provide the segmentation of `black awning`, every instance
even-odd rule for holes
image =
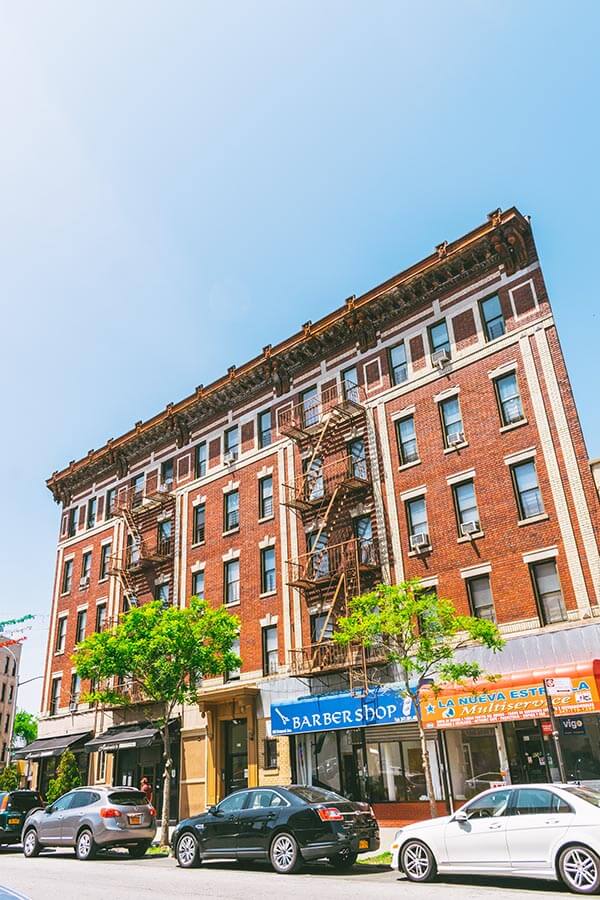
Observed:
[[[102,751],[109,752],[126,749],[148,747],[160,740],[160,732],[158,727],[151,723],[137,723],[130,726],[113,726],[103,733],[93,738],[85,744],[85,749],[90,752],[97,752]]]
[[[28,745],[15,751],[12,755],[16,759],[35,760],[43,758],[60,756],[67,749],[76,752],[84,749],[83,744],[90,736],[92,732],[88,731],[84,733],[66,735],[62,734],[53,737],[37,739]]]

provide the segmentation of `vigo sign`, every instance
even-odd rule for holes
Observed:
[[[395,724],[416,721],[411,700],[394,691],[373,691],[362,697],[346,693],[313,696],[287,703],[271,703],[271,729],[273,735],[290,735],[321,731],[377,725]]]

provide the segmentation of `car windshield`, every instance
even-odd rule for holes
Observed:
[[[129,790],[127,791],[117,791],[110,794],[108,799],[113,804],[121,806],[134,806],[147,804],[148,802],[145,794],[140,791]]]
[[[44,806],[41,797],[37,792],[31,791],[17,791],[10,793],[8,800],[8,808],[25,813],[34,808]]]
[[[340,795],[330,791],[316,787],[310,786],[290,786],[287,790],[294,795],[304,800],[308,803],[337,802],[345,800]]]
[[[562,789],[587,802],[597,807],[600,807],[600,792],[590,788],[575,786],[564,786]]]

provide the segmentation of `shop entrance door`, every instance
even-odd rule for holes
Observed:
[[[546,747],[537,722],[525,729],[517,729],[516,733],[522,765],[525,776],[525,780],[529,783],[546,783],[552,780],[549,776],[546,755]]]
[[[248,750],[247,719],[236,719],[222,723],[223,748],[224,752],[223,780],[224,794],[227,795],[233,791],[248,786]]]

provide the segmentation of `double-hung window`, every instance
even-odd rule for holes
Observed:
[[[87,610],[79,610],[77,615],[76,626],[76,644],[81,643],[85,639],[87,626]]]
[[[96,611],[96,622],[95,631],[99,633],[103,631],[105,627],[107,619],[107,607],[106,603],[97,604]]]
[[[273,480],[272,476],[265,476],[259,480],[258,484],[259,500],[259,518],[262,519],[272,517],[274,508],[273,503]]]
[[[564,621],[568,618],[559,579],[555,559],[551,559],[530,565],[530,570],[540,617],[544,625]]]
[[[70,708],[77,708],[80,700],[81,688],[81,681],[80,677],[77,673],[73,673],[71,677],[70,694]]]
[[[132,493],[132,503],[133,507],[140,506],[143,500],[144,492],[145,477],[143,473],[141,473],[133,478],[131,483]]]
[[[492,621],[496,619],[493,599],[491,590],[490,579],[488,573],[483,575],[467,579],[466,583],[471,613],[475,617],[488,619]]]
[[[263,674],[268,675],[277,673],[278,669],[278,646],[277,625],[263,627],[262,632],[263,668]]]
[[[272,443],[272,418],[270,409],[259,414],[258,419],[258,445],[260,449],[268,446]]]
[[[320,535],[317,531],[308,534],[307,538],[308,548],[311,555],[309,570],[312,574],[312,579],[319,580],[328,576],[330,571],[329,561],[328,540],[328,535],[326,531],[321,531]]]
[[[194,507],[193,518],[193,543],[196,544],[203,543],[205,539],[206,508],[205,504],[200,504]]]
[[[99,577],[99,581],[105,580],[109,574],[109,563],[112,547],[112,543],[106,543],[101,546]]]
[[[239,430],[238,426],[235,426],[226,430],[224,436],[224,449],[225,461],[237,460],[239,455]]]
[[[313,501],[319,500],[324,497],[325,489],[323,467],[323,461],[319,456],[311,460],[308,459],[303,462],[303,467],[305,471],[304,491],[306,500]]]
[[[419,459],[414,416],[410,415],[396,421],[396,428],[399,456],[401,465],[406,465],[410,463],[417,462]]]
[[[427,514],[426,501],[425,495],[407,500],[405,506],[410,545],[412,550],[428,547],[430,543]]]
[[[345,370],[341,373],[343,399],[352,402],[358,402],[359,398],[358,377],[357,367],[352,367]]]
[[[55,653],[63,653],[65,649],[67,628],[67,615],[58,618],[57,623],[57,627],[55,649]]]
[[[197,597],[200,599],[204,599],[205,587],[205,575],[204,570],[200,570],[192,574],[192,595]]]
[[[65,594],[70,592],[72,584],[73,568],[73,559],[69,559],[64,561],[63,572],[61,591],[64,595]]]
[[[318,423],[319,419],[319,409],[318,390],[316,386],[304,391],[301,395],[301,404],[302,422],[305,427],[309,427]]]
[[[261,578],[261,594],[274,592],[276,588],[276,575],[275,552],[275,548],[273,546],[261,549],[260,554]]]
[[[81,578],[80,587],[86,587],[89,583],[91,571],[92,554],[90,550],[87,552],[83,553],[82,557]]]
[[[475,533],[480,532],[480,526],[479,515],[474,484],[473,480],[469,480],[452,485],[459,536],[464,536]]]
[[[96,523],[97,505],[97,498],[94,497],[89,500],[87,506],[87,516],[86,520],[87,528],[90,529],[94,527]]]
[[[451,346],[446,321],[443,320],[429,327],[428,332],[431,355],[434,362],[441,357],[435,355],[445,352],[449,358],[451,355]]]
[[[519,517],[521,521],[543,514],[544,509],[534,460],[529,460],[525,462],[513,465],[511,469],[519,513]]]
[[[239,667],[237,668],[226,672],[224,680],[227,681],[234,681],[239,680],[241,675],[241,671]],[[231,652],[240,658],[240,638],[236,637],[232,643],[231,648]]]
[[[166,461],[161,464],[161,484],[165,485],[170,488],[173,484],[174,478],[174,464],[172,459]]]
[[[521,397],[519,391],[516,373],[512,372],[495,379],[494,383],[502,426],[510,425],[523,420],[524,417]]]
[[[67,533],[70,538],[76,534],[77,524],[77,508],[70,508],[68,515],[68,528]]]
[[[56,715],[60,707],[61,692],[62,686],[62,677],[55,677],[52,681],[51,689],[50,710],[50,715]]]
[[[224,562],[224,603],[227,605],[238,603],[240,600],[240,566],[239,559]]]
[[[105,519],[107,520],[113,517],[114,513],[117,495],[117,488],[113,487],[108,490],[106,494],[105,507]]]
[[[505,332],[505,322],[499,298],[497,294],[484,300],[480,304],[481,314],[487,342],[502,336]]]
[[[442,424],[444,444],[446,448],[452,447],[461,444],[465,442],[464,430],[459,400],[458,396],[453,396],[439,403]]]
[[[406,351],[406,347],[404,341],[389,349],[389,362],[392,385],[397,385],[406,381],[408,377],[408,368]]]
[[[206,475],[207,469],[207,445],[205,441],[197,445],[195,456],[195,477],[198,478]]]
[[[170,586],[168,582],[163,582],[155,586],[155,600],[160,601],[165,608],[170,605]]]
[[[364,441],[361,439],[352,440],[348,445],[348,451],[350,467],[350,472],[353,478],[364,481],[367,479],[367,465]]]
[[[315,614],[310,616],[311,638],[313,643],[332,640],[333,635],[334,625],[333,618],[324,613]]]
[[[157,534],[157,549],[159,554],[165,556],[170,554],[172,547],[172,521],[168,519],[158,523]]]
[[[239,528],[240,521],[239,514],[239,491],[235,490],[225,494],[224,497],[224,531],[228,532]]]

